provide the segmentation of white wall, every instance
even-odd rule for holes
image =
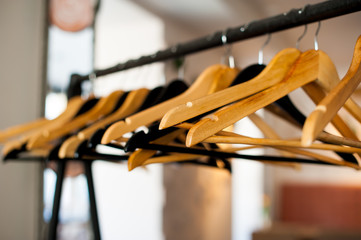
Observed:
[[[40,116],[42,103],[41,97],[42,67],[41,63],[42,53],[44,14],[44,1],[40,0],[33,1],[19,0],[15,1],[7,0],[1,0],[0,5],[0,108],[1,113],[0,122],[0,129],[31,120]],[[4,163],[0,162],[0,239],[40,239],[39,232],[41,193],[41,177],[40,164],[36,163],[12,162]]]

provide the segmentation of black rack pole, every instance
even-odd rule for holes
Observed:
[[[226,35],[227,39],[227,43],[230,43],[251,38],[254,37],[287,29],[347,14],[359,11],[361,11],[361,0],[329,0],[331,1],[322,2],[317,4],[309,5],[299,9],[292,9],[288,12],[264,19],[251,22],[238,27],[228,29],[224,31],[219,31],[207,36],[184,43],[179,44],[161,51],[159,51],[151,55],[143,56],[137,59],[133,59],[106,69],[96,70],[92,73],[97,77],[152,63],[166,60],[184,56],[185,55],[220,46],[223,44],[221,36]],[[77,75],[77,81],[81,82],[89,79],[89,75]]]

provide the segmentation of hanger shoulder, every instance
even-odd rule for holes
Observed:
[[[188,101],[191,101],[211,93],[221,87],[225,87],[230,84],[238,73],[238,69],[232,69],[222,65],[213,65],[205,70],[197,79],[193,85],[185,92],[173,98],[126,118],[125,121],[120,121],[110,126],[105,133],[102,139],[102,144],[106,144],[115,139],[120,138],[124,134],[135,130],[139,127],[148,125],[155,121],[160,120],[165,113],[172,108]]]
[[[97,120],[98,119],[111,112],[115,106],[117,101],[116,101],[124,92],[119,90],[111,93],[107,97],[101,98],[97,104],[93,108],[77,117],[65,125],[59,126],[58,127],[45,130],[29,139],[29,141],[27,144],[27,149],[32,149],[41,147],[46,143],[64,136],[71,133],[71,132],[75,131],[89,123]]]
[[[352,61],[349,69],[345,76],[329,93],[316,107],[316,108],[308,117],[303,128],[302,139],[302,143],[306,145],[310,144],[324,128],[327,124],[344,104],[347,100],[352,94],[358,85],[361,81],[361,69],[360,65],[361,61],[361,35],[356,44]]]
[[[160,130],[177,124],[202,114],[218,108],[251,95],[267,88],[281,81],[300,55],[300,50],[289,48],[283,50],[277,54],[261,73],[254,78],[246,82],[233,86],[212,94],[193,101],[189,101],[172,109],[165,114],[160,124]]]
[[[311,50],[301,54],[301,55],[285,79],[273,86],[238,102],[226,108],[222,109],[199,121],[191,128],[187,135],[186,145],[191,146],[200,142],[206,138],[211,136],[241,119],[281,98],[290,92],[304,85],[317,79],[318,73],[318,57],[316,51]]]

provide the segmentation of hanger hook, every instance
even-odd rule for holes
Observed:
[[[90,88],[90,93],[94,93],[95,85],[95,81],[97,77],[95,72],[93,72],[89,74]]]
[[[318,23],[318,26],[315,34],[314,41],[314,46],[315,50],[318,50],[319,49],[318,44],[318,35],[320,30],[321,24],[320,20]]]
[[[305,26],[304,30],[302,34],[297,40],[296,44],[296,48],[299,49],[299,46],[300,42],[306,34],[307,32],[307,24],[305,24]]]
[[[263,63],[263,50],[265,47],[266,46],[267,46],[270,41],[271,37],[271,35],[269,32],[267,38],[265,42],[262,46],[259,51],[258,61],[259,65],[262,65]]]
[[[227,33],[228,29],[226,29],[222,34],[221,39],[223,44],[225,48],[225,53],[223,57],[222,58],[221,62],[224,64],[226,56],[227,58],[228,56],[228,65],[230,68],[234,68],[235,67],[235,63],[233,55],[231,53],[231,45],[228,44]]]

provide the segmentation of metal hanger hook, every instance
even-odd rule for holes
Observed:
[[[262,65],[263,63],[263,49],[267,46],[270,41],[271,37],[271,35],[272,34],[268,33],[267,38],[265,42],[262,46],[259,51],[258,60],[259,65]]]
[[[300,42],[306,34],[307,32],[307,24],[305,24],[304,32],[302,34],[297,40],[296,44],[296,48],[299,49],[299,46]]]
[[[222,34],[221,38],[222,42],[222,43],[225,47],[225,53],[221,60],[222,64],[225,64],[225,59],[228,58],[228,65],[230,68],[234,68],[235,67],[235,63],[234,58],[231,52],[231,45],[228,44],[227,39],[227,31],[229,30],[225,30]]]
[[[90,93],[94,93],[95,85],[95,81],[97,77],[95,72],[93,72],[89,74],[90,88]]]
[[[319,20],[318,25],[315,35],[314,40],[314,46],[315,50],[318,50],[319,49],[318,42],[318,35],[320,30],[321,24],[321,23]]]

